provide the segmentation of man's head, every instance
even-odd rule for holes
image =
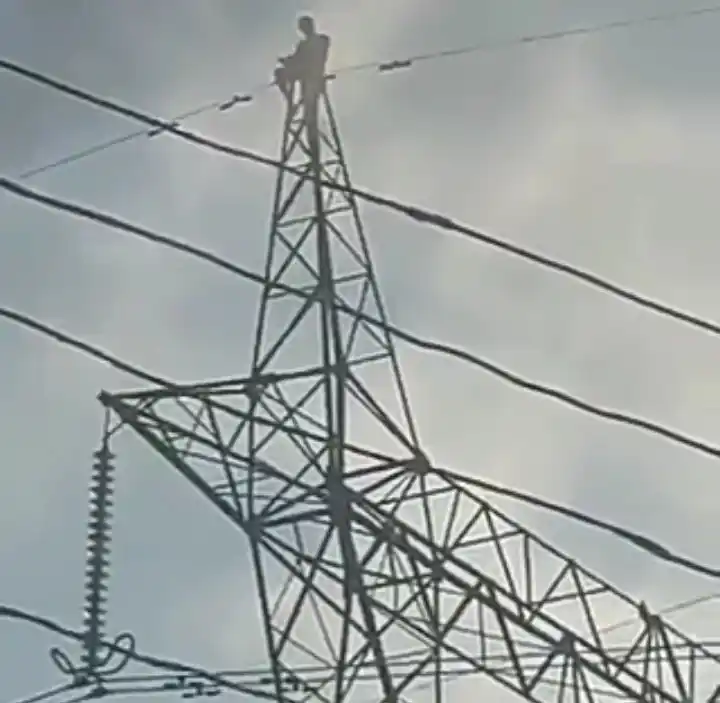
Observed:
[[[311,16],[306,15],[299,17],[298,24],[298,28],[300,32],[303,36],[308,37],[315,34],[315,24],[314,20]]]

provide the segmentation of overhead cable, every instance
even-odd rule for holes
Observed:
[[[203,678],[215,684],[234,691],[269,700],[276,701],[276,696],[263,691],[240,684],[207,670],[188,665],[177,661],[148,655],[138,652],[133,649],[121,647],[112,642],[102,642],[103,647],[107,650],[121,654],[129,659],[156,668]],[[84,633],[71,629],[45,617],[37,615],[21,609],[5,606],[0,606],[0,618],[8,618],[27,622],[69,639],[82,643],[85,637]]]
[[[337,300],[338,309],[370,325],[386,330],[398,339],[418,348],[455,358],[475,366],[523,390],[553,399],[580,411],[609,421],[634,427],[714,458],[720,458],[720,448],[675,430],[639,417],[600,407],[561,390],[526,379],[493,363],[459,348],[425,339],[354,309]],[[108,228],[147,240],[193,256],[254,283],[264,285],[266,280],[262,275],[224,259],[206,250],[179,241],[126,221],[116,216],[40,193],[8,179],[0,178],[0,189],[36,203],[103,225]],[[307,299],[312,293],[278,281],[272,284],[277,290]]]
[[[457,222],[445,215],[379,195],[365,189],[349,188],[332,181],[322,180],[321,184],[328,189],[348,193],[368,202],[400,213],[416,221],[484,243],[512,255],[574,279],[658,314],[713,334],[720,335],[720,325],[639,294],[592,273],[521,247],[513,243],[479,231]],[[0,60],[0,69],[7,70],[114,113],[153,127],[163,129],[191,143],[232,157],[247,160],[304,177],[302,169],[247,149],[232,146],[183,129],[136,110],[98,96],[12,62]]]
[[[146,677],[130,676],[117,677],[105,683],[136,683],[147,679],[161,684],[173,681],[180,675],[192,676],[197,679],[204,679],[220,688],[224,687],[239,692],[255,695],[267,700],[276,700],[274,695],[237,682],[229,678],[245,672],[223,671],[211,671],[164,658],[142,654],[134,650],[118,647],[116,643],[103,643],[107,648],[132,660],[147,665],[152,669],[168,671],[173,674]],[[0,605],[0,618],[7,618],[30,623],[65,638],[81,642],[82,634],[58,623],[50,618],[39,616],[19,608]],[[683,602],[674,604],[657,611],[655,615],[662,616],[714,599],[719,594],[708,594]],[[22,701],[22,703],[36,703],[77,688],[77,684],[65,684]],[[625,626],[637,623],[637,619],[627,619],[599,629],[599,633],[607,633]],[[64,703],[74,703],[85,700],[95,700],[98,696],[98,691],[94,689]],[[450,679],[457,680],[472,673],[468,672],[451,673]],[[533,653],[524,653],[519,655],[520,660],[532,657]],[[110,689],[104,691],[104,695],[114,695],[114,691]],[[491,640],[497,637],[491,634],[484,634],[486,638]],[[390,658],[402,663],[402,657],[395,656]],[[700,647],[705,650],[705,643],[699,642]],[[537,654],[541,655],[544,650],[538,649]],[[609,649],[621,651],[617,646]],[[324,671],[318,666],[317,672]]]
[[[596,518],[577,510],[544,499],[534,494],[505,487],[477,478],[458,473],[448,469],[436,469],[437,473],[447,479],[454,486],[468,486],[503,496],[538,507],[610,533],[630,543],[657,558],[711,578],[720,578],[720,569],[703,565],[698,562],[677,554],[651,538],[613,523]]]
[[[332,81],[341,75],[375,70],[379,75],[412,68],[419,63],[542,43],[574,37],[591,35],[653,23],[664,23],[700,17],[720,12],[720,4],[701,8],[680,10],[675,12],[613,21],[550,32],[527,35],[500,42],[482,42],[467,46],[456,47],[404,57],[400,59],[364,62],[329,70],[327,78]],[[125,143],[144,137],[153,137],[163,133],[164,129],[155,128],[137,130],[93,145],[37,167],[27,170],[17,176],[17,180],[26,180],[41,174],[84,159]],[[223,113],[239,105],[250,104],[273,84],[263,83],[250,91],[238,92],[227,98],[206,103],[176,116],[170,121],[175,125],[197,116],[214,112]]]
[[[532,502],[539,507],[571,518],[612,533],[631,542],[659,559],[680,565],[688,569],[705,575],[716,576],[720,574],[719,570],[679,556],[648,538],[611,523],[605,522],[583,513],[510,489],[476,479],[472,479],[444,470],[446,475],[457,482],[475,482],[476,487],[528,502]],[[178,384],[146,371],[139,367],[124,361],[101,349],[15,311],[0,307],[0,318],[4,318],[44,334],[60,344],[71,347],[112,367],[142,380],[167,389],[181,391],[201,386],[203,384]],[[405,339],[416,340],[415,343],[422,348],[430,344],[403,332]],[[367,322],[379,325],[378,321],[362,316]],[[182,244],[174,242],[175,248],[182,249]],[[709,450],[720,453],[720,450],[708,447]],[[250,278],[261,278],[254,273]],[[394,328],[388,326],[388,330],[392,333]],[[239,268],[240,275],[244,275]]]
[[[157,375],[148,372],[118,358],[98,347],[90,344],[26,315],[5,307],[0,307],[0,317],[40,333],[63,345],[68,346],[112,367],[146,382],[166,387],[175,387],[170,382]]]

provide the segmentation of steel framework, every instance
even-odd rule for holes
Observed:
[[[384,321],[385,314],[325,81],[310,76],[288,96],[281,151],[282,161],[296,170],[278,172],[266,266],[250,370],[246,377],[173,388],[100,394],[100,400],[120,424],[130,428],[245,534],[251,554],[270,668],[266,682],[279,700],[375,700],[391,703],[408,699],[416,681],[430,682],[435,701],[446,701],[448,672],[461,667],[463,674],[475,672],[530,701],[709,701],[719,694],[720,658],[537,537],[430,463],[419,442],[392,338],[361,321],[356,312]],[[102,675],[98,641],[102,601],[92,596],[85,663]],[[636,618],[636,626],[622,639],[602,629],[603,620],[629,616]],[[95,532],[90,591],[102,580],[103,535]],[[323,186],[327,180],[348,187],[344,194]],[[100,457],[110,456],[106,441]]]

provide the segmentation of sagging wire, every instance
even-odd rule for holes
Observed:
[[[218,675],[208,670],[173,660],[142,653],[135,648],[133,640],[131,647],[129,641],[121,636],[112,641],[105,641],[101,644],[107,650],[131,661],[144,664],[152,668],[164,670],[193,677],[197,677],[229,690],[253,696],[259,699],[276,700],[275,696],[264,691],[240,684]],[[31,613],[22,609],[0,605],[0,618],[8,618],[30,623],[61,636],[75,641],[82,644],[85,637],[85,632],[71,629],[49,618]],[[78,670],[71,666],[70,670]]]
[[[542,43],[573,37],[585,36],[652,23],[662,23],[699,17],[720,12],[720,4],[706,7],[615,21],[566,29],[552,32],[533,34],[493,43],[484,42],[470,45],[417,54],[399,59],[364,62],[331,69],[326,78],[332,81],[343,75],[375,70],[378,74],[383,75],[412,68],[419,63]],[[42,165],[27,170],[17,176],[17,180],[27,180],[44,173],[79,161],[118,146],[143,137],[153,138],[169,131],[167,127],[157,126],[149,129],[140,129],[96,144]],[[169,120],[168,124],[174,128],[195,117],[213,112],[224,113],[236,107],[250,104],[273,87],[273,83],[261,83],[249,91],[236,93],[228,98],[209,102],[177,115]]]
[[[565,392],[521,377],[467,351],[419,337],[392,325],[384,324],[368,315],[338,304],[339,309],[350,313],[370,325],[383,326],[395,337],[425,351],[440,353],[476,366],[518,388],[556,400],[573,408],[604,419],[640,429],[714,458],[720,458],[720,446],[714,446],[670,428],[630,415],[597,406]],[[0,178],[0,188],[19,196],[132,235],[189,254],[234,274],[256,283],[264,284],[265,280],[262,275],[233,263],[210,252],[127,222],[115,216],[39,193],[6,179]],[[61,343],[70,346],[115,368],[159,387],[180,392],[187,392],[201,388],[203,384],[178,384],[126,362],[100,349],[17,312],[0,307],[0,317],[8,319],[48,336]],[[707,575],[719,575],[720,569],[675,556],[667,549],[657,549],[650,539],[632,539],[641,549],[648,550],[663,560],[681,565],[690,570]],[[542,501],[543,507],[604,529],[610,529],[601,521],[534,497],[533,501]],[[306,298],[306,292],[278,282],[277,289]],[[622,528],[610,530],[628,540],[630,533]],[[485,488],[500,493],[508,493],[509,489],[498,486],[490,487]]]

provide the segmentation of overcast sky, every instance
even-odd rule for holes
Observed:
[[[420,64],[411,71],[384,76],[364,72],[333,83],[332,92],[355,184],[436,210],[704,316],[717,319],[719,239],[714,235],[720,156],[720,78],[717,43],[720,15]],[[292,47],[297,12],[310,9],[333,39],[332,66],[384,59],[676,9],[680,0],[446,0],[267,2],[175,0],[4,0],[0,8],[0,36],[6,57],[164,117],[255,87],[269,79],[277,55]],[[366,207],[369,236],[391,318],[402,328],[467,349],[528,377],[561,387],[591,401],[665,423],[713,443],[720,434],[719,340],[667,321],[475,243]],[[435,463],[530,491],[642,532],[697,560],[717,564],[718,463],[663,441],[596,420],[516,390],[466,364],[402,348],[402,359],[424,445]],[[190,258],[3,195],[0,270],[0,302],[111,350],[123,358],[176,380],[197,380],[245,373],[258,289]],[[0,399],[0,440],[4,449],[0,503],[0,602],[38,611],[78,628],[81,622],[87,482],[103,424],[97,391],[137,387],[137,382],[8,322],[0,327],[0,347],[5,371]],[[132,630],[141,650],[214,668],[263,664],[252,577],[242,538],[129,432],[117,444],[119,472],[111,592],[110,633]],[[35,188],[119,215],[261,270],[274,178],[272,171],[166,138],[142,139],[29,180]],[[3,176],[11,176],[134,128],[131,124],[4,73],[0,78]],[[549,515],[501,502],[510,514],[628,593],[659,608],[715,587],[604,535]],[[46,654],[55,641],[27,625],[0,622],[0,689],[7,700],[61,682]],[[208,135],[270,154],[277,154],[283,101],[269,92],[251,105],[197,119],[190,125]],[[712,639],[719,610],[713,603],[674,618],[690,636]]]

